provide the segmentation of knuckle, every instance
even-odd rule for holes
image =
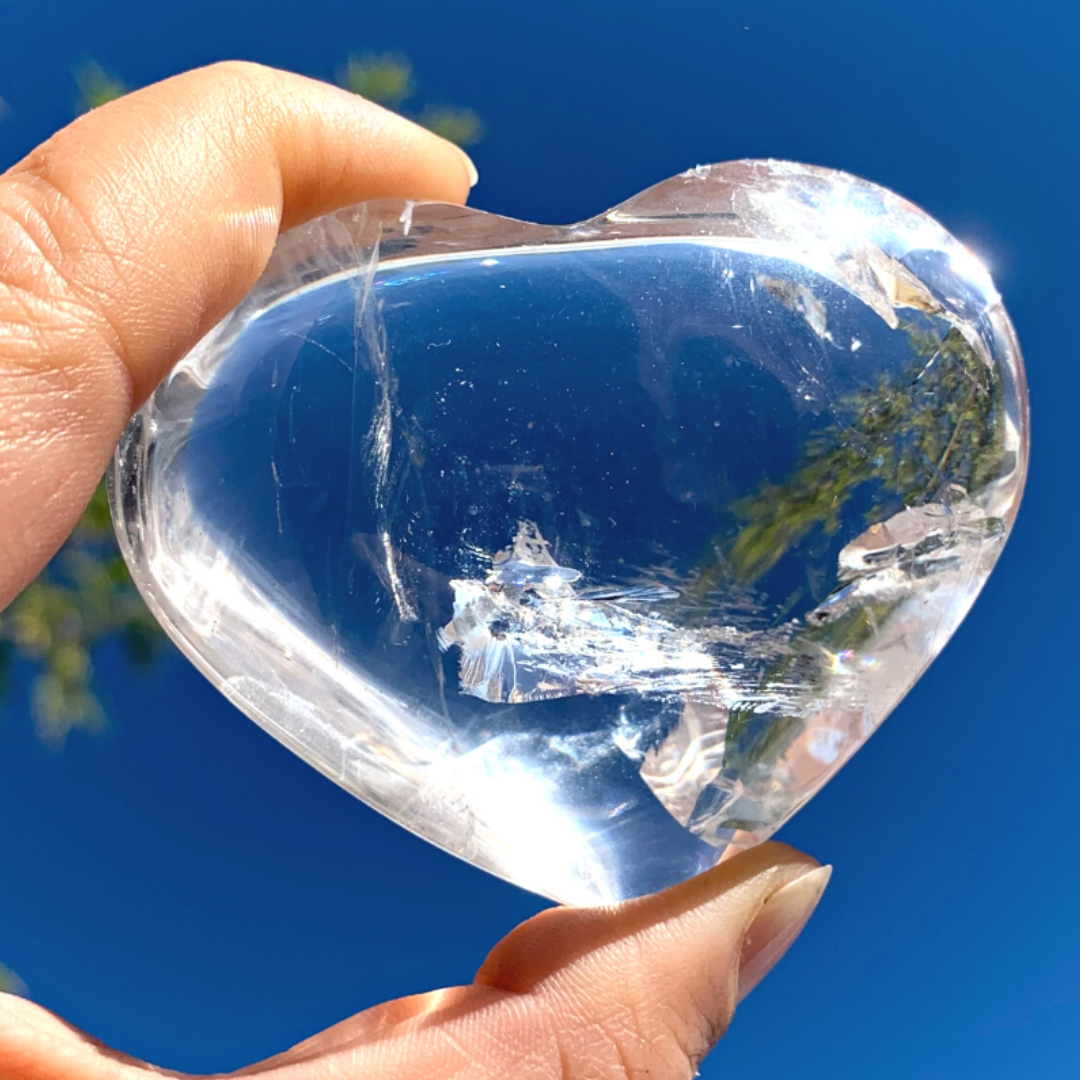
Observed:
[[[267,96],[270,84],[281,77],[281,73],[263,65],[249,61],[239,60],[227,60],[215,62],[197,73],[197,77],[207,82],[212,92],[220,93],[226,103],[245,102]]]
[[[110,261],[107,250],[97,241],[91,223],[68,191],[55,164],[55,150],[51,140],[16,169],[0,177],[0,340],[4,342],[5,365],[54,372],[85,361],[85,335],[92,334],[97,347],[123,362],[122,341],[93,280]]]
[[[19,172],[0,178],[0,238],[3,242],[0,281],[5,287],[33,292],[51,291],[63,286],[62,264],[63,252],[55,225],[56,208],[48,206],[50,186],[41,172],[43,147]]]
[[[297,78],[250,61],[228,60],[177,77],[185,82],[189,91],[188,104],[203,139],[223,157],[231,157],[239,146],[259,145],[271,119],[285,112],[290,95],[281,81]]]
[[[246,80],[263,79],[273,70],[266,66],[252,61],[230,59],[215,62],[207,66],[204,70],[213,76],[224,79],[241,79]]]

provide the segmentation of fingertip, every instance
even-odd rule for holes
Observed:
[[[816,866],[784,885],[765,899],[743,936],[738,965],[737,1003],[741,1003],[776,965],[799,935],[817,907],[832,874],[832,866]]]
[[[465,168],[470,190],[476,186],[479,181],[479,174],[476,166],[471,156],[459,147],[455,146],[461,157]]]

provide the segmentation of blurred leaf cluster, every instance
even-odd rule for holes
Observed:
[[[473,145],[482,140],[484,133],[482,121],[473,109],[427,102],[418,112],[411,112],[405,105],[417,94],[418,88],[411,61],[401,54],[389,53],[367,53],[351,56],[338,74],[338,84],[365,98],[409,117],[435,133],[460,146]],[[123,81],[92,59],[77,65],[73,73],[79,92],[79,110],[83,111],[99,107],[127,93],[129,89]]]
[[[396,53],[368,54],[350,57],[346,65],[339,74],[339,83],[354,93],[390,108],[397,108],[415,93],[417,88],[411,62],[405,57]]]
[[[74,68],[73,75],[79,91],[78,110],[85,111],[99,107],[124,95],[129,89],[120,79],[110,73],[94,60],[86,60]]]
[[[48,566],[0,615],[0,696],[7,690],[17,659],[31,664],[30,703],[38,735],[45,744],[61,746],[71,730],[98,731],[106,724],[106,714],[92,687],[92,650],[106,639],[119,638],[129,659],[138,667],[148,668],[167,646],[165,636],[143,602],[129,574],[113,534],[105,487],[101,484],[66,544]]]
[[[483,125],[477,113],[471,109],[447,105],[425,104],[418,113],[408,111],[406,105],[417,93],[418,86],[413,74],[412,64],[406,57],[393,53],[374,54],[369,53],[351,57],[337,77],[340,85],[367,99],[408,116],[435,133],[460,146],[473,145],[482,140],[484,134]]]
[[[14,972],[0,963],[0,992],[22,996],[27,996],[27,987],[15,972]]]

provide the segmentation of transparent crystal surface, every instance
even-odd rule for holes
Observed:
[[[174,639],[235,704],[326,775],[408,828],[482,867],[563,902],[600,903],[646,893],[687,877],[770,834],[829,779],[895,706],[964,618],[999,555],[1018,506],[1026,466],[1027,414],[1020,350],[987,272],[940,225],[894,194],[840,172],[752,160],[692,170],[578,226],[541,227],[452,206],[394,201],[365,203],[286,234],[254,292],[180,364],[130,426],[111,477],[118,533],[138,583]]]

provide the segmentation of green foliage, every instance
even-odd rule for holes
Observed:
[[[420,124],[458,146],[470,146],[483,140],[484,130],[480,116],[473,110],[465,108],[427,106],[417,118]]]
[[[27,987],[17,974],[0,963],[0,993],[5,993],[26,996],[27,992]]]
[[[417,93],[417,85],[409,58],[396,53],[365,53],[350,57],[338,74],[339,84],[362,97],[404,114],[402,106]],[[481,119],[473,109],[428,103],[413,119],[442,137],[461,146],[473,145],[482,140],[484,131]],[[96,108],[124,95],[130,90],[121,79],[109,72],[99,62],[89,59],[75,67],[73,74],[79,90],[79,112]],[[0,118],[5,110],[5,103],[0,98]]]
[[[402,106],[418,92],[411,62],[405,57],[395,53],[374,54],[368,53],[350,58],[338,75],[338,84],[367,99],[406,115],[440,136],[460,146],[474,145],[484,137],[483,125],[476,111],[466,108],[426,104],[417,116],[409,114]]]
[[[113,535],[105,488],[101,484],[65,546],[42,573],[0,615],[0,694],[7,688],[16,669],[11,661],[16,657],[31,664],[30,704],[38,735],[47,745],[61,746],[71,730],[100,731],[106,724],[106,714],[92,687],[92,650],[101,642],[118,636],[130,660],[140,668],[152,664],[166,646],[165,636],[143,602],[130,577]]]
[[[811,436],[793,473],[782,484],[764,483],[758,492],[734,504],[733,511],[744,524],[726,554],[726,564],[738,580],[751,583],[761,578],[796,544],[817,527],[830,536],[839,526],[841,513],[848,501],[871,484],[879,494],[873,510],[893,513],[908,505],[915,505],[946,484],[956,484],[973,493],[995,477],[1000,465],[1004,427],[1001,384],[958,330],[951,327],[943,339],[911,326],[906,331],[918,361],[896,376],[883,375],[874,387],[863,388],[838,404],[841,419]],[[713,588],[722,570],[718,559],[705,569],[699,588]]]
[[[126,94],[129,89],[120,79],[110,73],[94,60],[86,60],[74,68],[73,75],[79,90],[79,111],[85,111],[99,107]]]
[[[411,62],[405,57],[395,53],[375,54],[368,53],[350,58],[339,76],[339,83],[350,91],[376,103],[395,109],[416,92],[416,85],[413,79]]]

